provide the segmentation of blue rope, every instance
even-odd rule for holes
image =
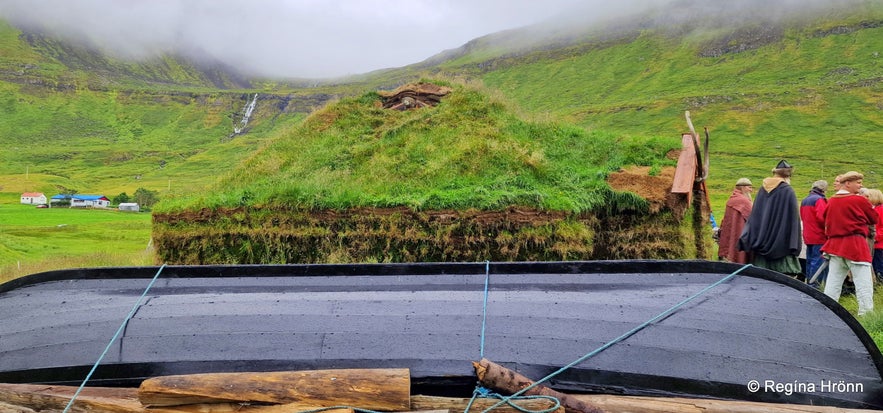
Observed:
[[[159,269],[129,313],[123,321],[114,335],[77,390],[63,411],[63,413],[68,413],[74,402],[96,370],[98,366],[129,321],[134,315],[146,295],[158,278],[165,266],[164,263]]]
[[[550,413],[558,409],[561,405],[559,400],[552,396],[539,395],[537,396],[529,396],[511,397],[504,400],[508,405],[515,409],[524,413]],[[489,295],[489,268],[490,262],[486,260],[486,269],[484,291],[484,298],[482,316],[481,338],[480,351],[480,359],[484,358],[488,303]],[[544,399],[551,400],[555,406],[546,409],[536,411],[524,408],[512,402],[512,400],[528,400],[530,399]],[[503,399],[502,395],[495,393],[484,387],[479,383],[474,390],[473,394],[463,413],[468,413],[477,397]],[[315,413],[313,412],[303,412],[306,413]]]
[[[546,409],[534,411],[512,403],[512,398],[503,400],[511,407],[521,412],[528,413],[550,413],[558,409],[562,405],[556,397],[543,395],[537,395],[535,396],[521,396],[514,399],[520,400],[528,400],[543,399],[553,401],[553,406]],[[478,397],[487,398],[494,398],[503,399],[504,397],[498,393],[492,392],[488,389],[479,385],[473,392],[473,395],[465,408],[464,413],[469,412],[474,402]]]
[[[624,340],[653,323],[667,316],[687,303],[700,296],[719,285],[731,279],[743,270],[751,266],[751,264],[746,264],[741,268],[682,301],[645,322],[607,343],[561,368],[547,376],[537,381],[500,401],[483,411],[482,413],[486,413],[495,408],[507,402],[511,398],[519,396],[554,377],[572,367],[594,356],[612,346]]]
[[[480,358],[484,358],[485,336],[487,316],[488,297],[489,287],[489,261],[486,261],[486,274],[484,289],[483,315],[482,322],[480,340]]]

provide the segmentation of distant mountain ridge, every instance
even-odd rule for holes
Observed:
[[[481,59],[495,60],[545,52],[551,56],[557,50],[588,52],[617,43],[630,42],[648,30],[674,37],[682,37],[701,32],[709,33],[711,38],[706,50],[699,53],[706,56],[745,51],[781,40],[786,30],[863,14],[869,9],[875,9],[874,1],[862,0],[814,1],[792,1],[742,0],[723,2],[709,2],[694,0],[674,0],[640,12],[620,13],[601,21],[592,18],[595,5],[531,26],[489,34],[472,40],[457,48],[443,51],[412,66],[417,67],[430,67],[473,55]],[[842,33],[850,28],[837,26],[830,29],[830,33]],[[880,22],[862,22],[862,28],[876,27]]]
[[[156,87],[188,87],[224,89],[247,89],[253,87],[251,81],[233,68],[207,58],[199,59],[168,56],[141,61],[126,61],[85,46],[76,44],[41,33],[23,30],[18,34],[18,30],[8,25],[0,24],[0,34],[7,44],[18,42],[20,47],[29,49],[29,54],[7,55],[0,61],[7,70],[0,70],[2,80],[15,83],[34,83],[41,79],[43,83],[57,88],[84,87],[99,90]]]
[[[112,57],[99,51],[49,37],[41,33],[23,31],[21,39],[44,56],[49,57],[63,64],[70,70],[88,72],[98,77],[130,79],[139,79],[147,84],[172,85],[195,87],[207,87],[221,89],[247,89],[253,87],[250,79],[238,72],[235,68],[205,56],[201,58],[170,55],[143,61],[131,62]]]
[[[701,56],[719,56],[726,53],[741,52],[780,40],[787,28],[861,13],[874,7],[873,0],[797,1],[737,0],[723,4],[689,0],[675,0],[640,12],[620,13],[603,21],[598,21],[592,8],[587,7],[545,23],[489,34],[472,40],[457,48],[442,51],[425,60],[400,68],[390,68],[342,79],[268,79],[247,75],[235,67],[205,53],[191,50],[184,54],[171,52],[161,56],[138,61],[119,58],[88,46],[49,35],[35,29],[16,28],[0,22],[0,34],[7,36],[10,29],[21,30],[20,41],[44,59],[62,64],[71,71],[88,73],[93,87],[127,87],[138,86],[215,88],[224,90],[257,88],[267,81],[293,88],[303,88],[340,83],[361,83],[372,76],[383,77],[388,74],[441,68],[472,62],[483,68],[494,67],[490,62],[516,58],[531,55],[544,54],[546,58],[557,58],[562,54],[587,53],[613,44],[632,41],[643,32],[650,30],[673,36],[687,36],[700,31],[708,31],[712,37]],[[0,71],[4,80],[16,82],[22,79]],[[878,27],[879,21],[865,21],[860,28]],[[829,33],[842,33],[850,28],[838,26],[829,29]],[[18,75],[27,74],[29,64],[19,66]]]

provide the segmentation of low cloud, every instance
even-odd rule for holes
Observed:
[[[459,47],[470,40],[488,34],[565,17],[589,22],[648,8],[677,7],[678,0],[622,0],[612,3],[607,0],[431,0],[392,1],[384,0],[260,0],[256,1],[228,0],[1,0],[0,17],[21,27],[41,30],[96,46],[122,57],[138,59],[171,52],[209,56],[251,74],[279,77],[327,78],[416,63],[444,50]],[[805,7],[804,0],[779,0],[784,4]],[[827,0],[837,2],[848,2],[857,0]],[[719,4],[737,4],[739,0]]]

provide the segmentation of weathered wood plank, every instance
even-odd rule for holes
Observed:
[[[789,404],[782,404],[725,400],[682,398],[673,398],[630,396],[604,395],[571,395],[574,397],[593,404],[610,413],[753,413],[866,413],[875,412],[876,410],[841,408],[836,407]]]
[[[673,193],[686,194],[690,197],[696,179],[697,163],[697,159],[692,134],[682,134],[682,146],[677,165],[671,191]],[[688,205],[690,200],[688,197]]]
[[[569,395],[590,403],[609,413],[870,413],[876,410],[836,408],[838,407],[734,401],[724,400],[606,395]],[[295,413],[320,407],[296,403],[268,405],[256,405],[245,403],[218,403],[146,408],[137,399],[137,388],[119,388],[85,387],[70,410],[74,413]],[[10,413],[59,412],[63,410],[77,389],[72,386],[55,386],[24,384],[0,384],[0,413]],[[468,402],[469,398],[453,398],[415,395],[411,397],[411,410],[447,410],[451,412],[463,412]],[[480,412],[497,402],[492,399],[477,399],[470,412]],[[538,410],[552,406],[548,401],[536,400],[518,404],[533,410]],[[493,411],[503,413],[516,413],[511,407],[501,406]],[[333,413],[350,413],[351,409],[342,409]]]
[[[0,401],[8,406],[0,407],[1,412],[56,411],[63,411],[76,392],[78,387],[26,384],[0,384]],[[131,388],[117,388],[85,387],[78,396],[70,411],[76,413],[125,413],[142,411],[143,407],[137,398],[137,389]],[[16,411],[11,405],[21,409]]]
[[[4,402],[0,402],[0,413],[34,413],[34,410],[26,407],[15,405],[9,404]]]
[[[296,413],[317,410],[324,407],[318,406],[307,405],[300,403],[294,403],[267,405],[254,405],[238,403],[212,403],[210,404],[196,404],[176,406],[152,407],[144,407],[142,411],[132,413]],[[332,408],[327,410],[322,410],[322,413],[354,413],[354,408]]]
[[[84,387],[69,411],[76,413],[293,413],[317,409],[324,406],[296,403],[265,405],[254,405],[247,403],[209,403],[150,408],[143,406],[138,399],[138,388],[129,388]],[[55,386],[24,384],[0,384],[0,413],[60,412],[64,410],[78,388],[71,386]],[[323,413],[354,413],[352,408],[324,410]]]
[[[138,389],[138,399],[146,406],[168,406],[188,404],[233,402],[242,403],[291,403],[296,402],[308,405],[324,407],[343,405],[381,411],[410,410],[410,374],[408,369],[342,369],[284,372],[237,373],[213,373],[157,377],[145,380]]]
[[[411,408],[414,410],[436,410],[440,409],[455,412],[464,412],[469,403],[470,399],[420,395],[414,395],[411,399]],[[543,411],[554,406],[554,402],[546,399],[528,399],[514,401],[515,404],[529,411]],[[470,408],[470,412],[478,413],[487,409],[494,405],[500,399],[486,398],[476,398]],[[494,409],[493,413],[523,413],[522,411],[505,404]],[[560,406],[552,413],[564,413],[564,407]]]

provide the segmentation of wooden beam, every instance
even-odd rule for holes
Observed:
[[[696,181],[697,167],[697,160],[692,134],[682,134],[682,148],[679,157],[675,174],[673,180],[671,192],[681,194],[687,194],[688,198],[687,203],[690,203],[694,185]]]
[[[470,399],[419,395],[414,395],[411,399],[411,408],[414,410],[436,410],[440,409],[458,413],[464,412],[469,403]],[[551,408],[556,404],[552,401],[547,399],[529,399],[513,401],[513,403],[527,411],[543,411]],[[470,408],[470,412],[478,413],[487,409],[494,405],[500,399],[488,398],[476,398]],[[519,410],[507,404],[492,409],[494,413],[523,413],[523,410]],[[560,406],[551,413],[565,413],[564,406]]]
[[[835,407],[706,399],[608,395],[570,395],[569,396],[594,405],[609,413],[825,413],[872,413],[876,410],[839,408]],[[138,388],[85,387],[72,407],[71,413],[295,413],[318,408],[297,403],[266,405],[243,403],[219,403],[147,408],[137,398]],[[73,386],[36,385],[32,384],[0,384],[0,413],[61,412],[78,388]],[[415,410],[446,410],[456,413],[463,412],[469,398],[452,398],[416,395],[411,397],[411,408]],[[478,413],[496,403],[493,399],[477,399],[470,412]],[[520,405],[536,410],[542,410],[550,402],[537,399]],[[495,408],[494,413],[515,413],[514,409],[507,406]]]
[[[607,395],[573,395],[573,397],[598,406],[608,412],[653,413],[863,413],[869,413],[876,410],[840,408],[829,406],[821,406],[754,402],[727,400],[682,398],[677,398]]]
[[[145,380],[138,389],[139,400],[146,406],[170,406],[187,404],[232,402],[239,403],[299,403],[307,405],[326,407],[342,405],[377,411],[402,411],[410,409],[410,374],[408,369],[343,369],[285,372],[233,373],[214,373],[158,377]]]
[[[65,386],[22,384],[0,384],[0,403],[4,403],[5,407],[0,407],[0,412],[63,411],[77,390],[76,386]],[[143,407],[137,398],[137,389],[125,388],[85,387],[78,396],[70,411],[74,413],[125,413],[141,411]]]

